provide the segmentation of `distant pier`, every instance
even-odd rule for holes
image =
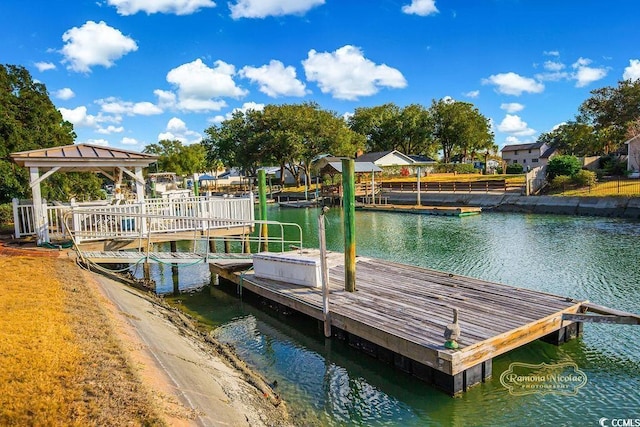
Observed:
[[[409,205],[399,205],[385,204],[377,205],[365,204],[356,206],[356,210],[367,211],[390,212],[395,212],[419,214],[430,215],[453,216],[463,217],[477,215],[482,212],[482,208],[478,207],[465,207],[443,206],[431,206]]]

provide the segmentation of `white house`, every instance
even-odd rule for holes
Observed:
[[[428,168],[436,163],[434,160],[423,156],[412,156],[406,155],[396,150],[390,150],[386,151],[366,153],[359,156],[355,159],[355,163],[364,162],[370,162],[384,170],[385,169],[389,170],[406,167],[410,172],[414,173],[417,167]]]
[[[632,172],[632,176],[637,176],[640,172],[640,135],[636,135],[636,136],[624,142],[628,147],[627,170]]]
[[[543,166],[547,164],[549,160],[555,153],[555,149],[550,147],[546,143],[540,142],[535,143],[507,145],[502,148],[501,152],[503,160],[505,161],[507,165],[516,164],[521,164],[525,170]]]

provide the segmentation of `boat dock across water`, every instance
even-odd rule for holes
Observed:
[[[463,207],[441,206],[400,205],[382,204],[383,205],[368,204],[356,205],[356,210],[366,211],[389,212],[394,212],[420,214],[429,215],[452,216],[456,216],[460,217],[477,215],[481,213],[482,209],[481,207]]]

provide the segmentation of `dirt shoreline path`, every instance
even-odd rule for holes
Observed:
[[[144,384],[149,388],[154,400],[162,406],[170,425],[233,426],[279,426],[290,425],[284,404],[275,407],[268,389],[257,387],[246,380],[247,373],[230,366],[203,340],[199,339],[194,333],[169,320],[177,314],[137,290],[97,274],[84,273],[102,298],[98,298],[114,322],[116,332],[127,350]]]

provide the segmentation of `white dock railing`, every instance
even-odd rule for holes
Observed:
[[[254,212],[254,196],[246,198],[220,197],[196,197],[172,199],[148,199],[141,203],[111,205],[104,202],[60,204],[48,205],[45,200],[43,204],[45,235],[42,240],[48,242],[52,239],[65,239],[70,237],[70,233],[74,233],[77,242],[132,237],[137,237],[142,233],[146,236],[147,232],[158,233],[167,233],[226,228],[240,226],[255,219]],[[16,238],[38,234],[32,201],[13,199],[13,209]],[[150,215],[150,221],[136,221],[136,216],[142,214]]]

